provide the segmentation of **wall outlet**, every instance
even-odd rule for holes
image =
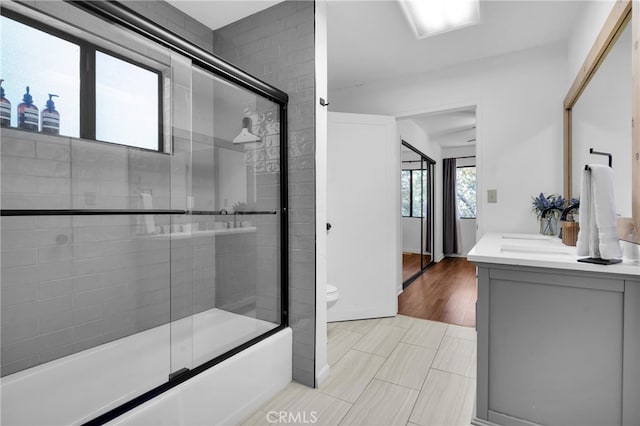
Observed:
[[[491,189],[487,190],[487,197],[488,203],[497,203],[497,189]]]

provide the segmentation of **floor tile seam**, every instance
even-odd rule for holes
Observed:
[[[432,368],[429,368],[422,383],[421,388],[418,392],[418,396],[415,400],[410,412],[409,416],[407,420],[407,424],[410,422],[415,424],[422,425],[422,423],[417,421],[411,421],[413,415],[416,408],[418,402],[421,398],[423,391],[424,385],[431,369]],[[432,362],[433,364],[433,359]]]
[[[399,345],[401,343],[413,346],[425,349],[431,349],[436,350],[436,354],[439,348],[439,344],[437,347],[427,346],[425,346],[401,340],[401,341],[398,342]],[[397,348],[397,345],[396,346]]]
[[[356,403],[349,401],[348,401],[344,399],[328,393],[319,388],[318,388],[314,390],[318,392],[319,392],[326,396],[328,396],[341,402],[347,403],[348,404],[352,406]],[[359,397],[361,395],[358,395],[358,399]]]
[[[379,381],[397,386],[410,390],[416,391],[416,392],[420,393],[421,389],[418,389],[414,388],[401,384],[393,382],[380,378],[376,376],[374,379]]]
[[[356,402],[360,399],[362,395],[369,387],[378,374],[385,362],[382,362],[375,372],[372,376],[372,377],[367,384],[358,395],[356,399],[352,404],[355,405]],[[384,357],[372,354],[369,355],[371,355],[376,356],[382,358],[386,361],[389,357]],[[360,352],[369,354],[367,352],[359,351]],[[351,350],[356,350],[357,352],[356,348]]]
[[[352,348],[351,350],[355,351],[380,358],[383,358],[384,360],[377,369],[373,375],[372,378],[358,395],[356,401],[359,399],[364,392],[370,385],[372,381],[379,372],[387,358],[388,357],[384,357],[355,349]],[[353,405],[355,405],[355,402],[351,402],[335,396],[329,394],[325,392],[318,388],[316,390],[341,401],[343,401]],[[349,351],[344,354],[346,355]]]
[[[384,358],[385,362],[386,361],[393,351],[393,350],[386,356],[373,353],[369,352],[366,351],[361,349],[352,348],[349,349],[352,350],[362,353],[363,353],[381,358]],[[395,347],[394,348],[395,350]]]
[[[335,361],[332,365],[330,363],[330,367],[331,367],[341,360],[349,351],[350,350],[356,350],[358,349],[353,349],[353,345],[354,347],[364,336],[364,335],[360,337],[355,341],[355,342],[350,345],[346,351],[339,357]]]
[[[351,406],[347,412],[343,417],[339,423],[339,425],[343,425],[342,421],[345,419],[348,414],[355,406],[362,397],[365,392],[371,385],[374,380],[376,380],[376,376],[379,372],[382,367],[382,365],[381,365],[376,372],[372,378],[358,395],[355,401],[354,402],[350,402]]]
[[[477,377],[469,376],[462,374],[454,372],[441,369],[442,368],[431,367],[430,370],[434,370],[437,371],[451,374],[468,379],[475,381],[477,380]]]

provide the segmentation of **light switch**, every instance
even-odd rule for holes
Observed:
[[[488,203],[497,203],[497,189],[491,189],[487,190],[487,197]]]

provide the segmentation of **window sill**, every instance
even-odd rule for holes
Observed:
[[[160,154],[170,155],[172,153],[148,149],[122,144],[97,140],[87,139],[63,135],[55,135],[13,127],[2,127],[1,130],[2,138],[11,138],[19,140],[26,140],[38,142],[45,142],[61,144],[67,143],[67,141],[78,141],[82,143],[97,143],[103,146],[111,146],[115,148],[123,148],[138,151]]]

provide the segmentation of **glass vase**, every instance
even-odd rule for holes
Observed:
[[[556,212],[554,211],[548,213],[545,218],[540,218],[540,233],[544,235],[557,236],[559,231],[558,226],[558,222],[559,218]]]

